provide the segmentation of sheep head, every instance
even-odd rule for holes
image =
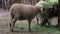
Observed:
[[[38,12],[43,13],[43,6],[41,5],[36,6],[38,5],[35,6]]]

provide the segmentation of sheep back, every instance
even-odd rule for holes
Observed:
[[[36,14],[37,16],[37,12],[38,12],[35,6],[22,4],[13,4],[10,9],[10,14],[12,14],[18,17],[22,17],[27,18],[25,19],[31,18],[31,19],[35,17]]]

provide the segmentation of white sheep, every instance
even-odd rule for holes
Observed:
[[[13,4],[10,8],[11,21],[10,24],[10,30],[13,31],[14,26],[17,20],[28,20],[29,24],[29,31],[31,31],[30,25],[32,20],[37,14],[41,12],[41,8],[43,7],[38,6],[40,7],[31,5],[19,4]]]

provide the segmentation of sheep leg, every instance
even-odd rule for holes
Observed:
[[[44,19],[44,20],[41,25],[41,27],[44,25],[46,25],[47,28],[48,27],[50,26],[50,21],[49,23],[48,18]],[[46,24],[47,22],[48,24],[48,26]]]
[[[46,18],[43,23],[42,25],[44,25],[45,23],[46,27],[50,28],[49,27],[50,25],[50,21],[49,23],[48,18]],[[48,26],[46,24],[47,22]]]
[[[40,13],[36,16],[37,22],[37,24],[40,25],[39,22],[39,18],[41,21],[41,18],[43,18],[41,14]]]
[[[29,24],[29,30],[31,33],[31,20],[28,20]]]
[[[50,26],[50,22],[49,22],[47,17],[48,28]]]
[[[47,22],[46,18],[44,18],[41,23],[41,25],[40,23],[41,27],[44,25],[46,25],[46,20]]]
[[[11,29],[10,29],[13,33],[13,29],[15,24],[17,20],[18,19],[14,18],[11,23]]]
[[[10,30],[11,28],[11,23],[14,17],[12,14],[11,16],[10,19],[11,17],[10,21],[9,26],[10,24]]]
[[[37,24],[39,24],[39,20],[37,16],[36,19],[37,17]]]

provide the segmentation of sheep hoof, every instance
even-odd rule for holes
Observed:
[[[43,25],[40,26],[43,27]]]
[[[36,24],[39,25],[41,24]]]
[[[47,29],[48,28],[51,27],[46,25]]]
[[[14,32],[14,30],[12,29],[9,31]]]
[[[31,30],[28,31],[31,32]]]
[[[31,29],[29,29],[29,32],[31,32]]]

